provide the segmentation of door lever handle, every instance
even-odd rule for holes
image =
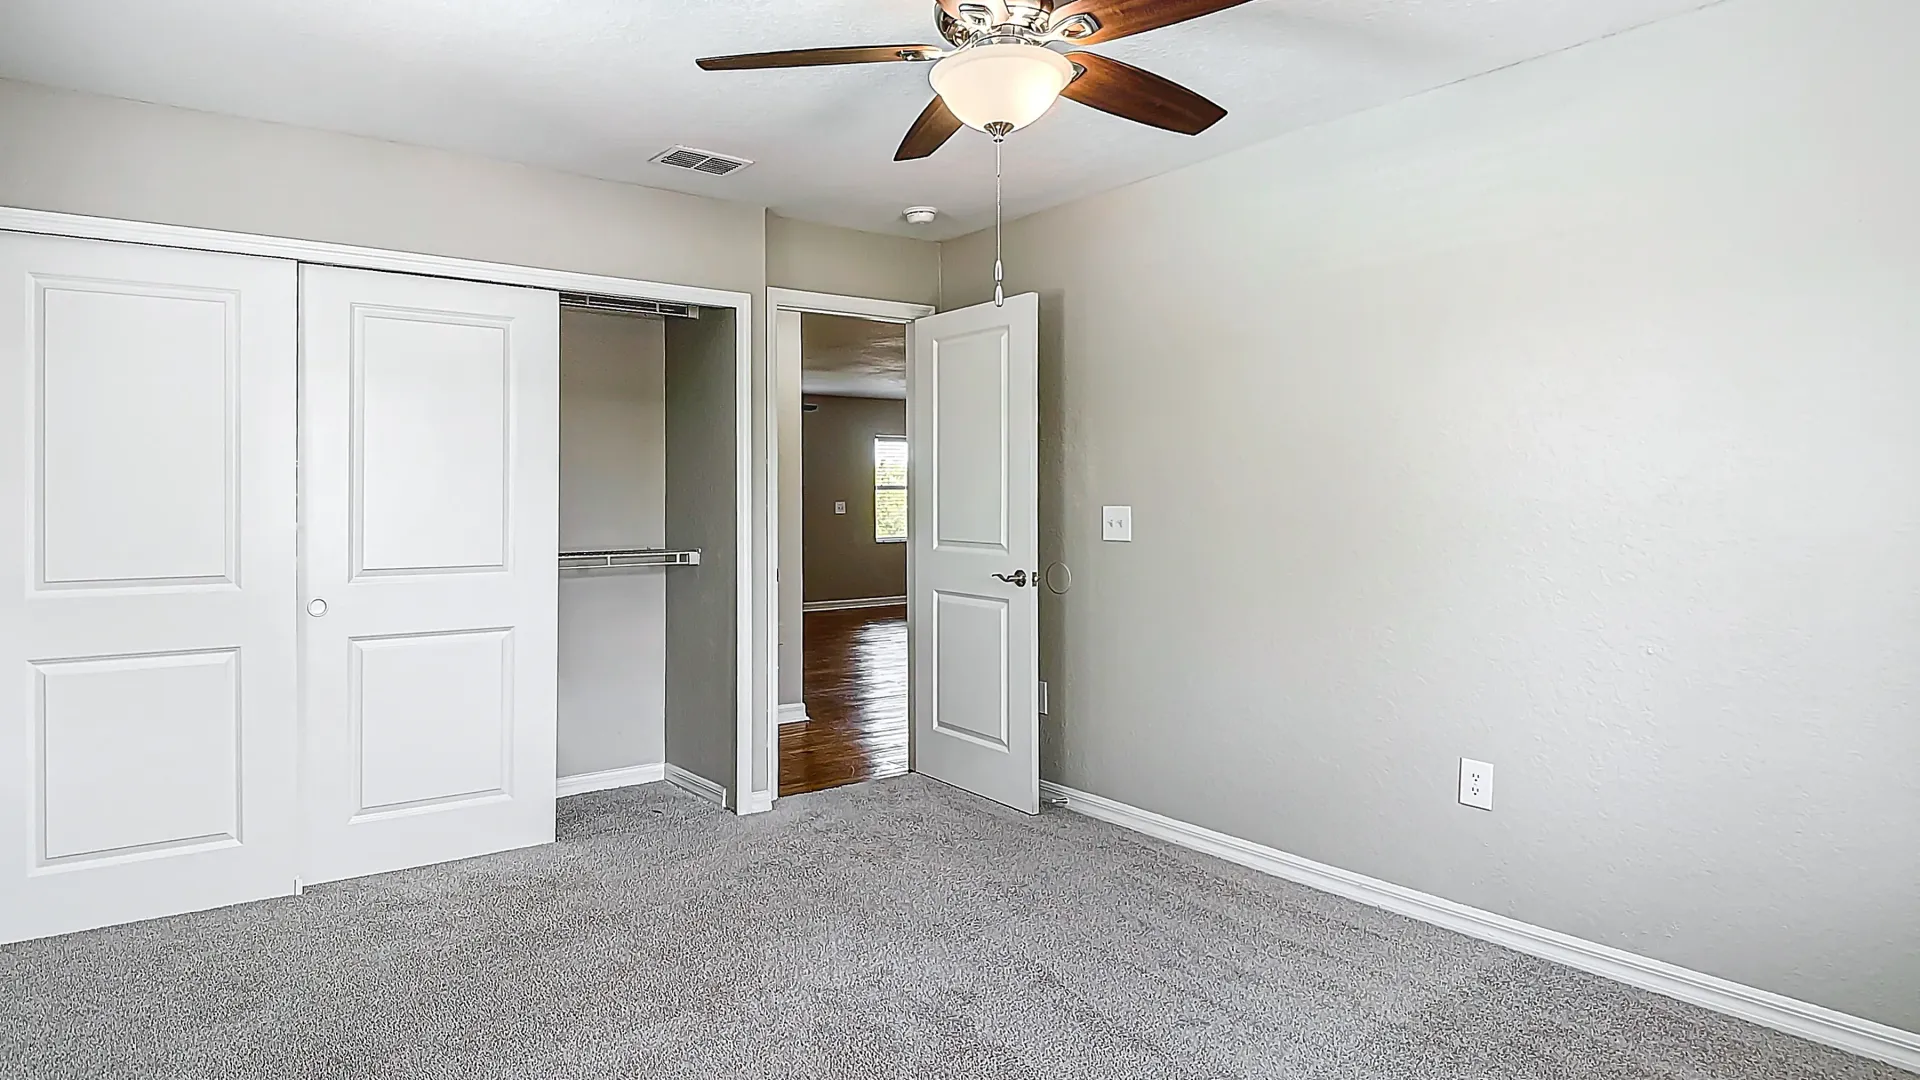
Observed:
[[[991,575],[1001,581],[1013,584],[1017,587],[1026,587],[1028,574],[1024,569],[1016,570],[1012,575],[997,573]]]

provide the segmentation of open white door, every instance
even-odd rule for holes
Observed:
[[[309,266],[301,269],[302,417],[301,589],[304,722],[301,797],[307,822],[302,877],[307,882],[334,880],[548,842],[554,837],[558,509],[558,297],[540,290]]]
[[[294,419],[296,266],[284,261],[0,232],[0,614],[0,940],[17,940],[290,894],[295,891]]]
[[[915,320],[909,364],[910,522],[909,593],[915,771],[1029,813],[1038,813],[1037,293],[1008,297],[1003,307],[986,304]]]

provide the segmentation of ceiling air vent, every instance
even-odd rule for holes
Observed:
[[[650,159],[656,163],[717,176],[724,176],[753,164],[750,160],[682,146],[675,146]]]

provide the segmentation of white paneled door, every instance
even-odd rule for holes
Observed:
[[[1006,298],[1005,306],[985,305],[930,316],[914,322],[909,381],[912,720],[916,771],[1029,813],[1038,812],[1038,712],[1037,367],[1038,299],[1034,293]]]
[[[17,940],[288,894],[296,889],[294,555],[295,347],[296,266],[290,262],[0,232],[0,682],[0,940]]]
[[[301,267],[301,581],[304,723],[301,796],[306,825],[301,877],[308,882],[334,880],[550,842],[554,836],[558,475],[558,296],[547,291],[322,267]]]

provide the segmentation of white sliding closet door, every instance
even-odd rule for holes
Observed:
[[[16,940],[290,894],[296,875],[294,502],[296,267],[290,262],[0,232],[0,599],[0,940]]]
[[[301,269],[302,405],[302,632],[304,723],[301,797],[307,822],[301,877],[309,883],[358,876],[553,841],[555,789],[558,466],[558,296],[537,290],[310,266]]]

